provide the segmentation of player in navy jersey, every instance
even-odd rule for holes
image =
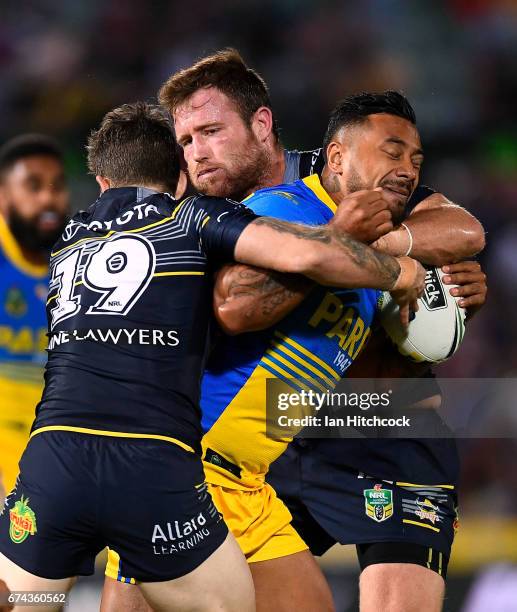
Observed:
[[[233,260],[307,275],[319,283],[355,287],[369,286],[396,291],[406,309],[423,289],[424,270],[413,258],[385,256],[352,239],[341,230],[339,209],[327,225],[315,228],[258,216],[231,200],[199,196],[177,201],[169,195],[176,187],[178,164],[171,125],[159,110],[141,102],[110,111],[88,141],[89,165],[101,188],[101,196],[87,211],[76,214],[65,228],[51,255],[48,303],[49,351],[44,390],[28,445],[20,463],[20,475],[0,515],[0,574],[11,590],[68,590],[74,576],[92,573],[95,555],[107,545],[119,555],[120,573],[139,583],[150,604],[165,610],[253,610],[255,605],[251,578],[242,554],[214,507],[205,486],[199,452],[200,435],[199,384],[207,345],[212,286],[210,273],[220,264]]]

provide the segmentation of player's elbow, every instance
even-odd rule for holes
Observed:
[[[469,212],[458,206],[458,212],[460,216],[457,217],[457,221],[455,225],[458,233],[457,240],[463,250],[462,254],[463,258],[474,256],[480,252],[485,248],[485,232],[483,226],[480,221]]]
[[[458,241],[461,246],[461,253],[455,255],[461,255],[455,259],[464,259],[475,256],[483,250],[486,242],[484,229],[481,223],[474,217],[469,215],[470,218],[459,228],[459,232]]]
[[[225,305],[218,307],[215,311],[216,319],[222,331],[226,334],[232,336],[251,331],[254,331],[249,321],[239,313],[239,312],[225,304]]]
[[[441,266],[447,263],[461,261],[473,257],[482,251],[485,247],[485,233],[482,224],[474,217],[469,214],[468,219],[462,218],[454,227],[448,236],[447,241],[437,246],[429,256],[425,258],[425,263],[437,266]]]
[[[484,250],[486,243],[486,237],[484,229],[481,223],[476,219],[474,219],[475,223],[472,230],[470,238],[470,248],[473,252],[473,254],[477,254]]]

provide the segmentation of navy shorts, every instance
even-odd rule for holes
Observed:
[[[225,540],[228,530],[205,487],[202,463],[198,456],[168,442],[156,440],[117,438],[62,431],[40,433],[32,438],[20,461],[20,474],[15,487],[8,497],[0,518],[0,552],[27,571],[43,578],[56,579],[93,574],[96,555],[107,546],[120,554],[120,572],[140,582],[166,581],[180,577],[195,569],[213,553]]]
[[[456,494],[453,487],[432,484],[395,482],[379,479],[331,462],[312,448],[309,439],[292,443],[284,454],[273,464],[268,480],[293,514],[293,525],[315,555],[322,555],[335,544],[356,544],[362,569],[373,562],[405,562],[423,565],[445,577],[457,522]],[[365,545],[391,543],[395,545],[372,548]]]

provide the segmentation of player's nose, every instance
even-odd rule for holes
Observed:
[[[417,178],[417,172],[413,165],[411,161],[407,162],[403,162],[396,170],[397,177],[406,179],[409,181],[414,182]]]
[[[203,139],[199,138],[194,138],[192,141],[192,145],[191,147],[193,160],[197,162],[203,161],[209,158],[210,149]]]
[[[38,199],[37,197],[38,204],[41,209],[55,209],[55,194],[54,189],[51,185],[42,189],[38,193]]]

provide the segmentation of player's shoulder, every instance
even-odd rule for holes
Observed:
[[[315,202],[311,191],[306,187],[303,181],[298,180],[293,183],[285,183],[272,187],[265,188],[257,191],[243,201],[250,209],[257,214],[277,217],[289,221],[312,223],[318,222],[317,215],[317,210],[314,206]]]

